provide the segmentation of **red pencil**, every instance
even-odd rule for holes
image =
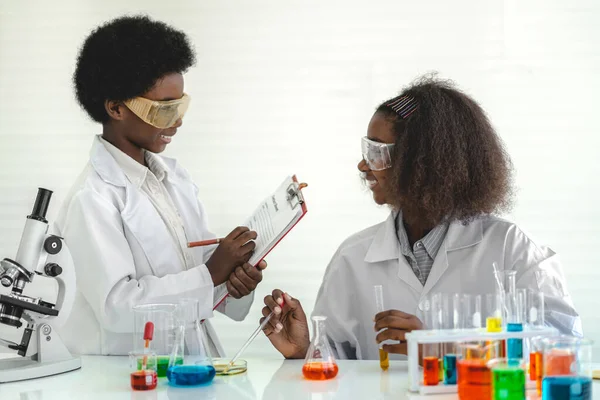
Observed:
[[[196,247],[219,244],[224,238],[215,238],[217,239],[213,239],[201,241],[189,242],[187,246],[190,248],[195,247]]]

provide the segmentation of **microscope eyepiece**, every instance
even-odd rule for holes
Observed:
[[[47,189],[42,188],[38,188],[38,191],[34,206],[31,214],[27,217],[31,219],[35,219],[40,221],[47,222],[45,218],[53,192]]]

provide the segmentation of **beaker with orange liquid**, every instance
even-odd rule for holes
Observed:
[[[311,380],[328,380],[336,377],[338,373],[338,367],[332,350],[327,339],[325,323],[327,317],[321,316],[312,316],[313,326],[313,338],[309,347],[302,370],[304,377]]]
[[[491,371],[488,365],[488,361],[492,359],[498,358],[499,350],[499,342],[494,341],[492,342],[468,342],[458,344],[459,353],[458,368],[458,395],[460,400],[491,400],[492,386],[492,376]]]

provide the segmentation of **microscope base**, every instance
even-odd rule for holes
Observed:
[[[6,383],[26,380],[55,375],[75,370],[81,368],[81,360],[79,357],[58,361],[39,362],[30,358],[16,357],[7,359],[0,359],[0,383]]]

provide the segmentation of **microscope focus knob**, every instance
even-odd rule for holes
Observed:
[[[43,246],[45,251],[49,254],[54,255],[60,252],[62,248],[62,242],[60,237],[56,236],[49,236],[44,242]]]
[[[55,277],[61,274],[63,270],[62,269],[58,264],[54,263],[49,263],[44,267],[44,271],[47,276],[51,277]]]

